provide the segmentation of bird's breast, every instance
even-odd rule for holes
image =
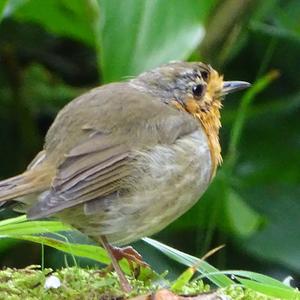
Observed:
[[[210,181],[212,170],[212,164],[210,151],[206,136],[201,127],[199,130],[180,138],[173,145],[158,145],[145,151],[135,153],[133,162],[134,166],[134,174],[124,183],[127,187],[128,193],[113,196],[114,198],[106,201],[105,214],[102,213],[101,220],[99,227],[99,233],[106,235],[109,241],[116,244],[125,244],[146,236],[156,233],[165,227],[185,212],[193,205],[194,205],[208,187]],[[91,236],[93,232],[85,232]],[[90,230],[95,231],[95,226]]]

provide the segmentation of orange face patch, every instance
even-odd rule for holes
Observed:
[[[212,178],[216,171],[218,165],[222,162],[221,149],[218,136],[219,136],[219,130],[221,125],[220,120],[220,116],[221,102],[216,95],[220,92],[223,86],[223,76],[220,76],[216,71],[212,70],[205,94],[202,99],[198,100],[191,97],[187,98],[183,105],[175,100],[170,102],[179,110],[187,112],[197,119],[204,129],[207,136],[210,150],[213,167],[212,168]]]
[[[191,98],[190,98],[186,101],[185,105],[186,107],[186,111],[194,115],[195,114],[199,113],[200,109],[199,103],[195,100]]]

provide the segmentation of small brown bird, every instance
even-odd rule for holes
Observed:
[[[199,62],[173,62],[144,73],[128,81],[109,84],[94,89],[73,100],[60,111],[46,136],[44,148],[34,159],[23,174],[0,182],[0,201],[17,200],[24,204],[29,219],[36,219],[54,216],[76,228],[96,241],[100,241],[111,257],[113,265],[120,278],[120,283],[125,291],[130,291],[130,285],[118,265],[116,255],[122,254],[129,259],[139,260],[140,256],[128,247],[123,252],[109,245],[123,245],[160,231],[194,205],[208,187],[222,159],[219,141],[220,115],[221,101],[224,95],[248,87],[250,83],[239,81],[223,81],[223,77],[209,65]]]

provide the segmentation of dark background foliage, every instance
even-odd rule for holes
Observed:
[[[225,243],[227,247],[209,259],[220,268],[240,268],[268,273],[282,279],[289,275],[299,278],[300,272],[300,155],[300,132],[299,128],[300,96],[299,62],[300,44],[300,2],[296,0],[235,1],[165,0],[73,0],[0,0],[0,165],[1,179],[22,171],[42,146],[44,135],[59,109],[73,98],[92,87],[107,82],[125,79],[142,71],[174,59],[199,60],[207,62],[225,74],[226,79],[245,80],[254,83],[261,77],[272,70],[278,70],[280,76],[258,94],[249,106],[243,106],[242,93],[226,97],[222,114],[221,140],[224,159],[224,164],[208,191],[195,207],[155,237],[179,249],[200,257],[213,247]],[[40,262],[41,248],[37,245],[9,240],[0,240],[1,266],[22,266]],[[157,271],[167,269],[175,272],[178,268],[148,246],[140,242],[136,245]],[[46,265],[60,266],[65,264],[64,255],[45,248]],[[3,210],[1,217],[6,218],[14,213]],[[241,124],[242,134],[234,136]]]

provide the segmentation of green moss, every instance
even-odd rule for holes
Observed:
[[[273,300],[277,298],[275,298],[266,296],[249,289],[246,289],[240,286],[236,285],[232,285],[227,288],[223,289],[220,289],[220,292],[222,292],[226,295],[230,296],[232,299],[237,300]]]
[[[64,299],[99,299],[99,296],[121,297],[123,293],[120,289],[118,279],[114,273],[105,273],[92,269],[84,269],[76,267],[65,268],[54,272],[50,269],[41,270],[39,266],[31,266],[24,269],[14,269],[8,268],[4,270],[0,271],[0,299],[7,299],[11,300],[16,299]],[[133,295],[142,294],[149,292],[152,289],[143,282],[138,280],[132,280],[131,282],[134,287]],[[59,279],[61,284],[59,288],[44,288],[46,278],[53,275]]]
[[[122,299],[124,295],[120,289],[118,279],[114,273],[107,272],[103,272],[93,269],[84,269],[76,267],[63,268],[54,272],[52,269],[47,269],[41,270],[40,266],[30,266],[24,269],[14,269],[8,268],[4,270],[0,271],[0,300],[11,300],[24,299],[28,300],[77,299]],[[154,280],[143,281],[135,279],[130,280],[133,287],[133,291],[129,296],[141,295],[153,292],[159,288],[167,288],[172,284],[160,277],[160,281]],[[266,300],[271,299],[264,296],[238,286],[233,285],[225,289],[218,290],[219,295],[229,295],[232,299],[241,300]],[[178,294],[185,295],[196,295],[210,290],[210,286],[204,283],[200,280],[194,280],[183,286],[181,291],[177,291]],[[45,281],[52,275],[60,279],[60,288],[45,288]]]

